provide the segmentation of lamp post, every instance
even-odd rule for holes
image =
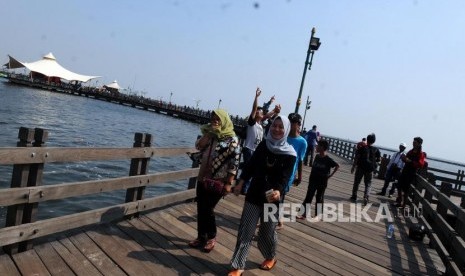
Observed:
[[[303,119],[302,128],[301,130],[303,130],[305,123],[305,121],[307,110],[309,110],[311,106],[311,101],[309,101],[309,96],[307,96],[306,107],[305,112],[304,110],[304,115]]]
[[[171,103],[173,92],[170,92],[170,98],[169,102],[171,105]]]
[[[313,59],[314,52],[320,47],[321,43],[319,38],[315,37],[314,36],[314,35],[316,31],[315,27],[312,28],[311,36],[308,49],[302,78],[299,92],[298,97],[296,102],[295,113],[298,113],[300,104],[301,104],[301,97],[305,79],[306,76],[307,66],[310,71]]]
[[[220,98],[219,101],[217,109],[221,108],[220,107],[220,105],[222,101]]]

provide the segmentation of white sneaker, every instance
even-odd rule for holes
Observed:
[[[308,221],[313,222],[317,222],[321,221],[321,217],[320,216],[316,216],[312,218]]]

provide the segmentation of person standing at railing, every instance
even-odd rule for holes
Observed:
[[[234,194],[239,195],[242,186],[245,181],[252,178],[250,187],[246,196],[239,227],[235,249],[231,261],[232,271],[227,275],[241,275],[245,267],[248,254],[255,232],[258,220],[260,221],[257,244],[259,249],[265,260],[259,267],[264,270],[270,270],[275,266],[276,262],[277,236],[276,228],[279,214],[278,210],[281,195],[291,176],[296,159],[296,153],[293,147],[287,143],[287,137],[290,131],[290,123],[287,117],[281,116],[277,116],[273,121],[266,137],[258,146],[251,158],[250,162],[246,164],[241,174],[239,182],[234,188]],[[269,210],[274,207],[275,212],[271,212],[265,217],[265,210]]]
[[[394,154],[390,159],[390,160],[387,166],[387,172],[386,170],[384,185],[382,189],[378,194],[379,195],[385,196],[386,194],[387,188],[388,188],[391,181],[393,181],[397,180],[401,172],[404,165],[403,159],[405,156],[404,152],[406,148],[406,144],[404,143],[400,143],[399,147],[399,151]],[[396,188],[396,184],[393,184],[389,192],[389,197],[391,197],[394,193]]]
[[[422,151],[422,147],[423,139],[420,137],[415,137],[412,144],[414,148],[408,152],[402,159],[405,164],[401,174],[399,178],[398,185],[398,194],[396,207],[404,208],[408,197],[408,193],[411,183],[415,180],[417,171],[425,166],[425,162],[426,154]]]
[[[198,179],[196,190],[197,196],[197,238],[189,243],[189,247],[202,248],[204,252],[209,252],[215,247],[217,231],[214,209],[217,204],[224,194],[211,191],[204,185],[207,180],[214,180],[224,183],[224,192],[227,193],[231,191],[231,187],[239,166],[240,150],[238,139],[234,131],[232,122],[227,112],[221,109],[216,109],[211,114],[211,122],[201,127],[202,136],[196,142],[196,148],[202,152],[201,165],[199,170]]]
[[[379,149],[378,149],[372,145],[376,142],[376,137],[374,133],[367,135],[367,145],[362,147],[357,150],[352,168],[351,169],[351,173],[355,173],[354,181],[351,199],[352,202],[356,202],[359,185],[363,177],[365,186],[363,205],[367,205],[369,201],[369,197],[371,190],[371,185],[372,181],[373,173],[376,169],[381,156]]]

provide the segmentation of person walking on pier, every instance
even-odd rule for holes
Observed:
[[[415,137],[413,140],[413,149],[408,152],[402,159],[405,164],[401,174],[398,181],[398,194],[396,207],[404,208],[408,197],[408,193],[411,183],[415,180],[416,174],[418,170],[424,167],[425,163],[426,154],[422,151],[422,147],[423,139],[420,137]]]
[[[214,209],[217,204],[223,195],[210,190],[204,184],[209,180],[214,180],[224,183],[224,192],[230,192],[232,184],[238,169],[240,154],[240,148],[237,137],[234,131],[234,127],[229,115],[225,110],[219,109],[212,112],[210,123],[201,127],[202,136],[196,142],[196,148],[202,152],[201,166],[199,170],[198,179],[196,190],[197,200],[197,238],[189,243],[189,247],[202,248],[204,252],[209,252],[215,247],[217,230]]]
[[[235,195],[239,195],[242,186],[245,181],[252,178],[251,184],[246,196],[239,226],[236,245],[231,261],[232,271],[227,275],[241,275],[245,267],[247,257],[257,225],[260,220],[258,235],[258,247],[265,260],[259,267],[264,270],[270,270],[275,266],[276,262],[277,235],[276,230],[280,197],[291,176],[294,166],[296,158],[296,153],[293,147],[287,143],[287,137],[290,131],[290,123],[288,118],[279,115],[273,121],[266,137],[257,147],[249,162],[245,166],[242,172],[238,183],[234,190]],[[265,217],[265,210],[275,209],[275,212],[270,212],[269,216]]]
[[[311,206],[313,198],[316,192],[315,217],[315,221],[321,219],[321,214],[319,211],[323,210],[324,194],[327,187],[328,181],[339,169],[339,164],[333,160],[330,156],[327,155],[327,151],[329,147],[328,141],[324,140],[319,140],[316,148],[317,154],[314,161],[309,179],[309,183],[307,191],[306,196],[302,204],[304,212],[295,218],[300,219],[305,219],[311,212],[311,210],[306,208]],[[333,172],[331,174],[331,168],[334,168]],[[318,207],[319,203],[321,205],[319,209]]]
[[[369,197],[371,189],[371,185],[373,173],[376,169],[381,156],[380,152],[377,148],[372,145],[376,142],[376,137],[374,133],[367,135],[367,145],[359,148],[356,152],[354,161],[353,165],[351,169],[351,173],[355,173],[354,181],[351,199],[352,202],[356,202],[359,185],[363,177],[365,186],[363,205],[367,205],[369,201]]]
[[[404,165],[404,163],[401,159],[405,156],[404,152],[406,148],[406,144],[402,142],[399,146],[399,151],[394,154],[391,158],[387,166],[387,172],[386,170],[384,185],[382,189],[378,194],[379,195],[385,196],[390,182],[397,180],[399,176]],[[396,184],[393,184],[389,192],[389,198],[393,195],[396,188]]]

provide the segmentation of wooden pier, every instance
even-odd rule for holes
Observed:
[[[185,179],[187,184],[198,172],[197,168],[150,174],[147,170],[149,160],[163,156],[185,155],[189,148],[151,148],[151,134],[135,134],[134,148],[43,148],[48,133],[39,129],[21,129],[17,148],[0,148],[0,165],[14,165],[12,188],[0,190],[0,206],[8,206],[7,226],[0,228],[0,267],[1,275],[226,275],[230,268],[229,262],[235,246],[238,224],[244,201],[244,196],[227,195],[217,206],[218,242],[214,250],[208,254],[188,247],[187,243],[196,237],[196,214],[195,191],[192,189],[146,199],[144,193],[145,187],[173,180]],[[245,275],[461,275],[465,270],[464,211],[420,176],[412,186],[410,213],[392,206],[393,199],[371,195],[372,206],[365,210],[368,217],[375,220],[379,206],[386,206],[392,215],[395,233],[393,238],[386,238],[387,220],[369,221],[363,218],[359,221],[344,222],[338,221],[290,221],[284,223],[284,228],[278,231],[278,264],[272,271],[266,272],[257,268],[263,259],[254,242],[249,255]],[[42,185],[41,177],[46,163],[130,159],[129,177],[50,185]],[[45,201],[118,190],[126,190],[126,202],[108,207],[44,220],[36,220],[39,203]],[[342,166],[338,173],[330,179],[324,203],[342,204],[342,216],[347,220],[350,214],[350,197],[353,179],[348,160],[335,156]],[[304,167],[304,183],[292,189],[286,197],[286,203],[302,203],[306,192],[311,168]],[[408,237],[409,225],[421,221],[430,231],[423,241],[413,241]],[[372,193],[378,192],[382,186],[382,181],[375,178]]]
[[[37,240],[34,249],[10,256],[5,254],[0,256],[0,271],[7,271],[9,275],[226,275],[236,240],[237,230],[244,196],[227,195],[216,208],[218,227],[218,243],[214,250],[208,254],[188,247],[187,242],[196,237],[196,206],[194,202],[180,204],[143,214],[137,218],[79,228],[57,235],[48,236]],[[250,253],[245,275],[439,275],[446,270],[436,251],[428,246],[428,238],[421,242],[415,242],[408,239],[408,220],[401,215],[395,218],[394,223],[396,228],[394,238],[388,240],[385,236],[386,222],[286,222],[284,227],[279,233],[278,263],[275,269],[266,273],[258,268],[262,258],[255,244]],[[348,200],[352,186],[352,176],[349,172],[349,166],[345,164],[330,182],[327,192],[326,202],[350,204]],[[298,187],[293,187],[287,197],[288,202],[301,203],[305,194],[308,183],[304,182]],[[389,200],[372,196],[375,205]],[[306,167],[304,176],[307,180],[310,168]],[[374,186],[379,188],[381,184],[377,179]]]
[[[118,92],[103,91],[96,87],[78,87],[68,84],[58,84],[37,80],[32,80],[26,75],[3,72],[10,84],[40,89],[63,94],[86,97],[92,99],[104,101],[125,106],[158,113],[166,115],[184,120],[202,124],[209,122],[211,114],[210,111],[201,110],[197,108],[177,105],[173,103],[135,95],[130,95]],[[246,125],[246,120],[237,116],[230,116],[234,124],[236,132],[242,131],[242,126]]]

